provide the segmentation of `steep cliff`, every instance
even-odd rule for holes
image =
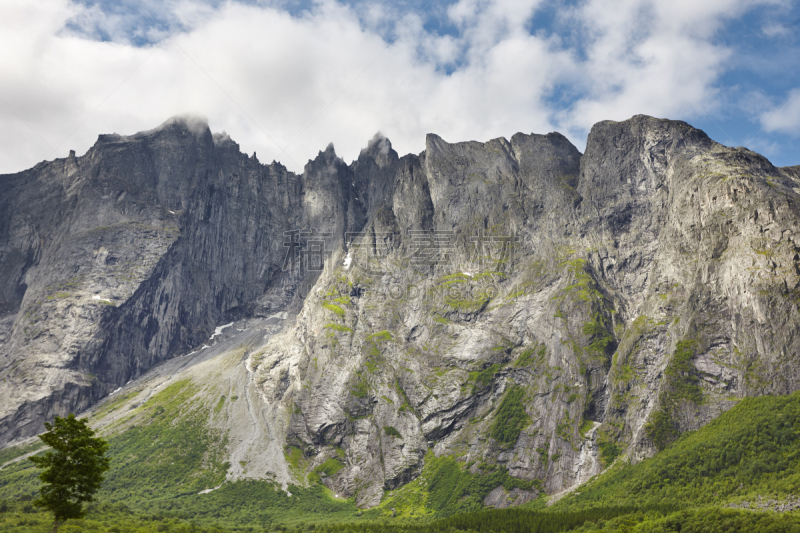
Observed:
[[[353,197],[349,170],[329,147],[298,177],[279,164],[264,165],[240,152],[237,145],[225,135],[212,135],[205,123],[192,119],[173,119],[154,130],[130,136],[102,135],[86,155],[42,163],[29,171],[0,177],[0,223],[3,312],[0,351],[3,384],[0,411],[0,443],[38,433],[47,417],[83,409],[156,364],[203,342],[221,321],[245,315],[262,315],[287,306],[296,291],[297,276],[282,269],[286,253],[284,232],[324,224],[338,228],[340,234],[363,219],[363,209]]]
[[[248,338],[228,380],[246,392],[248,415],[263,412],[262,451],[238,429],[229,453],[261,465],[258,475],[232,465],[227,479],[253,475],[298,483],[320,482],[366,507],[408,500],[405,485],[420,474],[429,453],[455,458],[472,474],[501,473],[519,481],[498,485],[484,503],[501,507],[560,492],[590,478],[622,454],[635,461],[651,455],[686,430],[699,428],[745,396],[787,393],[798,389],[798,282],[800,278],[800,178],[795,167],[779,169],[748,149],[723,147],[685,123],[638,116],[624,122],[600,122],[591,130],[584,155],[558,133],[452,144],[429,134],[424,153],[399,158],[387,139],[377,135],[349,167],[328,147],[297,177],[278,164],[262,165],[224,135],[212,135],[204,123],[175,118],[157,129],[128,137],[102,136],[86,155],[41,164],[23,173],[0,177],[0,270],[2,278],[0,443],[35,434],[49,416],[83,409],[159,363],[203,344],[218,324],[289,311],[285,327],[272,336]],[[209,410],[220,393],[220,383],[204,383]],[[225,428],[218,415],[209,414],[209,426]]]
[[[423,154],[399,160],[392,193],[381,206],[376,206],[360,242],[348,248],[349,262],[338,264],[319,280],[296,323],[249,359],[261,379],[265,401],[282,403],[291,419],[287,441],[321,462],[343,450],[345,467],[324,481],[339,492],[354,494],[361,505],[376,505],[384,494],[419,474],[427,450],[452,455],[479,473],[489,465],[503,466],[514,477],[540,483],[549,495],[559,492],[594,475],[626,451],[633,461],[651,455],[681,432],[699,427],[748,394],[783,394],[797,389],[798,184],[793,173],[772,167],[765,158],[744,149],[724,148],[684,123],[637,117],[623,123],[600,122],[591,133],[583,156],[562,135],[515,135],[511,140],[449,144],[430,134]],[[535,496],[537,483],[522,500]]]

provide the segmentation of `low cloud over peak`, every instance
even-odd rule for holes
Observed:
[[[195,130],[227,131],[248,154],[257,151],[263,160],[278,160],[295,172],[333,139],[342,158],[354,160],[375,131],[384,132],[399,153],[420,152],[428,131],[452,140],[487,139],[523,132],[561,131],[581,149],[592,123],[605,119],[621,120],[638,113],[687,120],[726,144],[770,145],[779,164],[795,153],[794,100],[800,81],[788,69],[779,86],[729,79],[732,72],[745,72],[746,58],[726,32],[752,19],[753,39],[762,38],[796,51],[796,38],[762,29],[792,17],[796,7],[773,0],[716,0],[709,2],[671,2],[591,0],[569,5],[538,0],[520,2],[459,0],[424,10],[412,2],[398,6],[321,0],[292,12],[279,3],[254,5],[234,1],[203,4],[143,2],[140,9],[125,10],[113,3],[43,0],[35,5],[18,0],[0,6],[0,45],[16,52],[0,57],[0,152],[0,172],[20,171],[41,160],[65,156],[70,148],[84,153],[99,133],[143,131],[187,109],[200,110],[208,119],[181,118]]]

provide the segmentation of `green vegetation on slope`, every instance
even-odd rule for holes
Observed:
[[[228,527],[243,525],[263,527],[296,522],[306,517],[321,520],[353,519],[357,510],[353,502],[335,499],[326,488],[319,485],[308,488],[288,486],[288,493],[270,481],[241,481],[223,484],[229,464],[223,461],[227,440],[224,435],[207,427],[210,412],[197,396],[198,388],[188,380],[173,383],[130,412],[129,427],[108,437],[111,468],[97,497],[99,502],[108,504],[123,503],[139,514],[163,516],[169,519],[190,520],[207,526],[218,524]],[[17,461],[0,470],[0,499],[29,498],[38,490],[37,470],[27,461]],[[331,475],[342,466],[335,458],[318,467],[319,471]],[[27,449],[5,452],[10,457]],[[220,487],[205,494],[199,492]]]
[[[698,431],[687,433],[654,457],[632,466],[626,465],[607,473],[581,489],[580,494],[561,500],[555,507],[561,509],[580,509],[589,507],[614,505],[641,506],[658,504],[677,505],[694,505],[701,502],[718,504],[753,499],[760,495],[782,497],[800,492],[800,391],[788,396],[747,398]]]
[[[161,499],[146,507],[120,502],[103,501],[89,505],[86,520],[70,520],[60,529],[61,533],[101,532],[124,533],[200,533],[204,531],[272,531],[294,527],[298,532],[308,523],[331,523],[356,520],[358,512],[352,502],[336,501],[320,486],[311,489],[289,486],[290,495],[271,483],[254,481],[240,481],[224,485],[219,489],[207,494],[194,494]],[[29,496],[21,500],[0,503],[0,530],[22,533],[41,533],[52,529],[52,514],[37,511],[27,500]]]
[[[503,399],[498,409],[493,427],[491,433],[491,437],[505,447],[512,447],[516,442],[521,431],[530,421],[522,402],[525,393],[523,388],[519,386],[514,386],[508,392]]]
[[[577,529],[571,530],[577,532],[618,532],[622,531],[644,533],[669,533],[673,532],[690,533],[731,532],[764,533],[791,533],[800,532],[800,516],[788,514],[760,513],[739,510],[715,508],[688,509],[671,513],[664,516],[658,513],[640,511],[619,516],[607,521],[590,522]]]
[[[397,429],[392,426],[384,426],[384,432],[388,435],[396,438],[403,439],[402,435]]]
[[[114,458],[114,467],[107,474],[103,491],[112,501],[143,502],[151,501],[154,493],[162,496],[192,493],[217,486],[224,480],[228,465],[223,462],[223,451],[227,441],[222,434],[207,429],[208,411],[191,400],[198,390],[188,381],[178,381],[161,391],[139,409],[150,419],[148,424],[134,425],[110,439],[109,455]]]
[[[420,477],[395,491],[376,508],[359,514],[352,501],[336,500],[325,487],[314,485],[309,488],[288,486],[288,493],[268,481],[241,481],[225,484],[207,494],[198,494],[198,489],[220,479],[216,451],[224,437],[190,425],[192,419],[201,420],[205,409],[193,404],[194,387],[186,381],[170,386],[131,414],[152,421],[153,428],[135,426],[109,439],[113,449],[111,476],[85,520],[66,522],[64,532],[71,533],[110,531],[116,533],[198,533],[226,531],[278,531],[330,533],[516,532],[585,531],[693,532],[714,531],[800,532],[800,513],[768,513],[720,507],[765,496],[780,500],[800,490],[800,394],[746,399],[698,431],[683,436],[654,457],[636,465],[619,464],[547,509],[541,498],[514,510],[485,510],[483,500],[493,488],[541,490],[541,484],[512,478],[503,466],[477,463],[459,463],[451,457],[428,454]],[[45,531],[53,519],[29,505],[36,488],[35,470],[22,460],[0,471],[0,530],[21,533]],[[333,458],[316,469],[329,475],[342,467],[339,461]],[[20,449],[3,451],[7,458],[20,453]],[[175,460],[166,464],[163,446]],[[170,469],[171,481],[156,469]]]
[[[684,533],[728,532],[769,533],[795,533],[800,530],[800,516],[796,514],[759,513],[739,510],[712,508],[673,510],[667,507],[650,507],[643,509],[619,507],[597,508],[580,511],[560,512],[535,512],[521,509],[489,510],[461,514],[433,521],[415,522],[400,520],[371,521],[354,517],[350,521],[332,520],[322,523],[300,519],[289,524],[275,523],[268,519],[261,525],[205,525],[195,519],[185,519],[157,514],[142,515],[135,513],[122,503],[92,505],[86,519],[68,521],[61,529],[62,533],[105,532],[114,533],[222,533],[228,531],[306,533],[455,533],[463,532],[486,533],[498,532],[519,533],[593,532]],[[0,503],[0,529],[15,533],[41,533],[49,528],[52,519],[45,513],[38,512],[27,502]]]
[[[516,488],[527,490],[541,490],[540,480],[526,481],[511,477],[503,466],[486,464],[462,464],[447,456],[437,457],[430,451],[426,456],[423,470],[419,477],[410,483],[396,490],[394,494],[383,501],[378,508],[368,511],[364,514],[365,518],[375,519],[390,516],[389,510],[394,509],[397,516],[402,518],[443,517],[466,512],[473,512],[483,509],[483,499],[495,488],[502,485],[507,491]]]
[[[331,303],[326,303],[321,304],[324,308],[332,312],[338,316],[343,318],[346,314],[344,309],[339,305]]]
[[[472,393],[474,394],[486,388],[491,385],[497,372],[502,368],[503,364],[494,364],[480,371],[470,372],[469,379],[473,384]]]
[[[673,412],[680,407],[681,402],[701,403],[703,399],[702,389],[699,384],[698,372],[691,361],[695,353],[694,347],[697,341],[691,340],[678,341],[672,360],[665,371],[666,380],[660,396],[659,409],[653,413],[645,429],[647,435],[659,450],[663,450],[668,444],[678,438],[678,430],[673,419]]]
[[[37,439],[29,444],[20,446],[16,446],[0,450],[0,466],[12,460],[17,459],[26,454],[42,449],[45,445]]]

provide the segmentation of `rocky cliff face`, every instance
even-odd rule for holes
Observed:
[[[282,271],[286,253],[283,232],[322,224],[342,231],[362,222],[363,213],[350,188],[342,186],[352,174],[330,148],[313,161],[301,178],[278,164],[264,165],[242,153],[226,135],[212,135],[205,123],[176,118],[153,130],[132,136],[102,135],[85,156],[45,162],[28,171],[0,178],[0,217],[3,327],[0,351],[3,383],[0,413],[0,443],[40,432],[43,421],[57,414],[81,410],[158,363],[183,352],[207,339],[218,323],[231,317],[262,314],[285,307],[291,301],[298,278]]]
[[[297,177],[278,164],[262,165],[224,135],[212,135],[205,124],[179,119],[131,137],[102,136],[86,155],[42,164],[22,173],[0,177],[0,306],[1,443],[35,434],[49,416],[82,409],[159,363],[204,343],[217,324],[289,310],[288,325],[240,362],[249,378],[243,379],[270,419],[264,447],[304,456],[298,482],[312,469],[322,473],[320,482],[368,507],[419,475],[427,452],[451,455],[477,473],[494,464],[532,485],[508,493],[498,486],[485,503],[500,506],[566,490],[599,472],[621,453],[636,461],[650,455],[684,431],[700,427],[746,395],[786,393],[798,389],[798,282],[800,278],[800,174],[795,167],[779,169],[753,151],[723,147],[685,123],[638,116],[624,122],[601,122],[592,129],[584,155],[557,133],[453,144],[429,134],[423,154],[398,157],[387,140],[377,135],[349,167],[328,147]],[[289,476],[286,456],[261,458],[267,472]],[[333,460],[342,468],[319,469]],[[324,271],[312,268],[322,258]]]

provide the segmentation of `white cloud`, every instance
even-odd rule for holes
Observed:
[[[101,133],[132,133],[153,128],[171,116],[188,113],[205,115],[213,131],[225,131],[248,152],[257,151],[262,162],[278,159],[296,172],[332,140],[345,162],[355,158],[377,130],[385,134],[400,153],[422,151],[425,133],[435,132],[452,141],[510,136],[517,131],[545,133],[560,128],[580,147],[591,124],[601,119],[624,119],[638,112],[671,117],[702,114],[713,108],[717,80],[730,56],[730,50],[712,39],[726,19],[742,15],[753,2],[723,0],[666,2],[590,0],[559,18],[582,36],[585,50],[566,49],[557,35],[529,34],[526,28],[544,0],[461,0],[447,9],[447,19],[459,29],[458,35],[440,35],[426,31],[418,15],[398,12],[391,4],[344,6],[332,0],[319,0],[309,9],[293,16],[279,7],[228,2],[214,8],[185,1],[170,2],[153,17],[182,24],[169,40],[163,27],[132,26],[129,20],[64,0],[6,0],[0,8],[0,48],[15,51],[0,58],[0,172],[20,171],[45,158],[64,157],[71,148],[83,154]],[[555,87],[570,87],[581,79],[581,84],[559,104]],[[163,38],[158,45],[135,47],[131,41]],[[113,40],[105,42],[90,38],[99,29]],[[66,26],[68,22],[83,29],[80,34]]]
[[[800,89],[795,89],[790,91],[786,100],[781,104],[776,106],[760,115],[760,119],[763,129],[768,132],[781,132],[796,135],[800,134]]]
[[[767,23],[762,28],[762,33],[768,37],[779,37],[786,36],[791,34],[791,29],[787,26],[782,24],[776,23]]]
[[[652,1],[647,0],[591,0],[572,14],[590,37],[582,96],[571,108],[560,113],[560,123],[573,132],[585,131],[598,121],[606,119],[621,120],[640,113],[668,118],[702,116],[716,112],[719,104],[717,81],[728,65],[732,52],[727,46],[715,42],[714,37],[728,19],[740,17],[759,2],[752,1],[724,0],[707,0],[700,2],[693,0]]]

